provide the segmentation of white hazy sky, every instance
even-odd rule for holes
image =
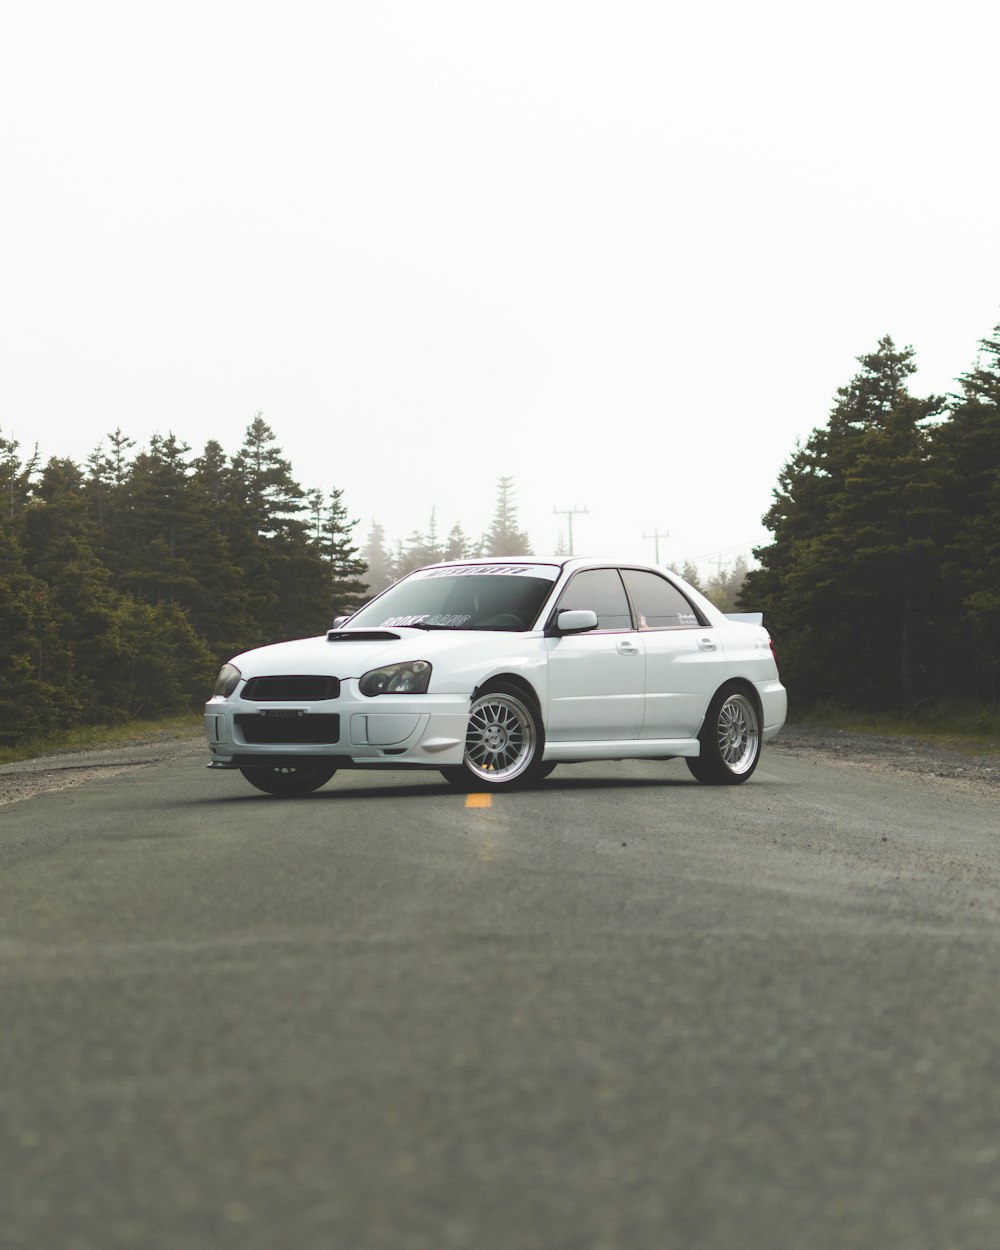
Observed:
[[[539,551],[552,550],[566,521],[552,509],[589,508],[574,523],[575,550],[652,558],[658,529],[661,560],[727,560],[767,537],[758,523],[794,441],[825,421],[837,389],[884,333],[917,349],[919,392],[951,390],[1000,316],[1000,167],[996,152],[1000,9],[994,0],[715,1],[405,0],[126,3],[7,3],[0,24],[0,427],[28,450],[81,460],[117,425],[140,442],[171,430],[197,450],[214,437],[232,454],[260,409],[304,486],[342,487],[362,541],[373,517],[396,539],[425,526],[433,506],[441,533],[458,520],[475,535],[490,523],[499,475],[515,477],[520,520]]]

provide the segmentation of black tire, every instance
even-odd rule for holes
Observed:
[[[326,784],[336,772],[336,768],[317,766],[274,766],[272,767],[241,767],[239,771],[250,784],[260,790],[269,794],[290,797],[300,796],[313,792]]]
[[[755,699],[745,686],[729,684],[718,691],[711,702],[699,738],[702,753],[699,757],[685,759],[689,770],[696,779],[704,784],[727,785],[743,784],[753,774],[759,761],[762,742],[760,713]]]
[[[440,769],[447,782],[465,792],[479,792],[528,786],[551,768],[541,760],[544,747],[544,732],[539,711],[532,698],[519,688],[507,683],[497,682],[476,696],[470,708],[463,765]]]

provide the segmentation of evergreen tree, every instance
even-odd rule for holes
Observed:
[[[20,532],[28,564],[36,573],[49,564],[48,552],[59,539],[70,535],[89,547],[94,547],[97,535],[85,489],[84,473],[73,460],[50,458],[34,485],[31,499],[20,514]]]
[[[32,457],[26,462],[22,461],[19,454],[19,444],[16,440],[5,438],[0,428],[0,518],[13,523],[30,497],[32,486],[32,481],[38,465],[38,455],[37,446]]]
[[[685,560],[679,570],[676,566],[669,566],[673,572],[677,573],[687,582],[696,589],[704,593],[701,583],[700,574],[698,567],[692,560]]]
[[[931,432],[934,461],[953,523],[953,533],[944,553],[943,574],[955,591],[951,604],[949,653],[959,662],[953,679],[958,693],[995,700],[1000,696],[1000,326],[995,327],[992,337],[983,340],[977,366],[960,378],[961,394],[957,396],[949,419]]]
[[[117,697],[124,654],[120,628],[122,597],[112,589],[107,571],[80,537],[67,533],[55,535],[46,550],[40,567],[45,574],[53,623],[66,650],[60,670],[52,673],[71,701],[72,714],[67,716],[66,725],[78,723],[99,724],[124,719],[128,710]],[[156,638],[147,638],[146,645],[156,647]]]
[[[306,636],[322,629],[326,620],[325,595],[326,572],[319,550],[309,539],[307,494],[291,475],[291,467],[277,446],[274,433],[259,413],[247,428],[244,443],[230,465],[228,510],[233,523],[230,543],[232,560],[253,578],[254,625],[258,635],[254,643]]]
[[[378,522],[373,520],[364,546],[361,551],[361,558],[366,566],[363,575],[372,596],[387,588],[394,580],[392,570],[392,556],[387,546],[384,528]]]
[[[514,499],[515,493],[513,478],[506,476],[498,479],[496,510],[490,527],[484,536],[482,545],[484,554],[499,556],[527,555],[533,553],[527,534],[517,527],[517,507]]]
[[[23,740],[45,735],[73,720],[76,709],[60,678],[66,662],[67,649],[54,623],[50,597],[44,582],[29,573],[9,522],[0,524],[0,637],[4,641],[0,651],[0,745],[13,745]]]
[[[129,454],[135,443],[119,427],[107,437],[109,450],[105,451],[103,443],[99,444],[87,461],[89,472],[86,489],[91,501],[92,515],[97,528],[97,543],[100,556],[114,576],[127,566],[132,540],[130,530],[130,512],[127,494],[127,481],[131,466]]]
[[[208,440],[202,454],[192,462],[191,486],[201,497],[205,511],[206,530],[190,556],[200,592],[191,606],[191,622],[220,659],[225,659],[264,639],[265,632],[258,618],[258,602],[253,577],[247,578],[246,567],[234,556],[234,550],[250,549],[252,541],[229,459],[218,441]]]
[[[841,390],[826,427],[815,431],[782,470],[772,506],[763,519],[774,540],[755,552],[762,568],[748,572],[739,600],[751,609],[763,610],[783,658],[783,673],[791,689],[806,703],[826,698],[867,706],[903,705],[910,707],[936,683],[934,624],[916,605],[933,602],[938,588],[938,550],[947,522],[941,491],[930,461],[928,424],[942,409],[941,399],[911,397],[905,384],[915,369],[912,349],[898,350],[887,336],[875,352],[859,358],[863,369]]]
[[[357,524],[357,520],[349,520],[341,488],[329,491],[321,517],[319,547],[327,567],[328,583],[328,619],[351,612],[362,604],[368,595],[369,587],[365,579],[366,564],[353,541],[353,531]]]
[[[448,561],[466,560],[471,554],[471,546],[470,541],[460,523],[456,522],[449,532],[442,554],[441,559]]]
[[[276,437],[259,412],[246,430],[244,443],[232,462],[232,484],[248,521],[260,538],[269,539],[281,534],[299,536],[303,531],[302,515],[307,509],[306,493],[292,477],[290,464],[276,445]]]
[[[748,571],[748,564],[745,557],[739,556],[731,568],[721,565],[710,579],[703,593],[721,611],[725,613],[735,612],[741,588]]]
[[[395,574],[397,578],[424,566],[440,562],[444,557],[444,550],[440,543],[437,531],[436,509],[432,509],[426,531],[414,530],[406,540],[396,561]]]
[[[128,543],[119,572],[119,585],[144,602],[175,601],[189,608],[200,593],[198,577],[189,556],[194,546],[210,536],[210,522],[205,497],[192,486],[186,457],[190,450],[171,433],[165,438],[154,434],[148,449],[136,455],[121,491],[129,509]]]

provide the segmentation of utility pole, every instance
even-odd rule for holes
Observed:
[[[669,532],[659,532],[657,528],[653,534],[644,534],[643,538],[648,540],[651,539],[655,541],[655,562],[658,566],[660,562],[659,549],[659,539],[670,537]]]
[[[579,510],[574,503],[572,509],[562,510],[553,507],[554,514],[567,516],[568,526],[568,536],[569,554],[572,556],[574,552],[573,543],[573,527],[572,529],[573,516],[579,514],[587,514],[590,510],[585,507]]]

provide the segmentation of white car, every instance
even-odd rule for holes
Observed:
[[[270,794],[299,795],[319,789],[339,768],[433,768],[464,790],[491,790],[531,784],[560,764],[599,760],[683,758],[701,783],[735,784],[747,781],[757,766],[762,744],[780,732],[787,705],[769,635],[756,614],[728,618],[681,578],[658,567],[593,559],[520,557],[436,564],[411,573],[320,637],[274,644],[243,653],[225,665],[204,714],[213,769],[238,769],[252,785]]]

